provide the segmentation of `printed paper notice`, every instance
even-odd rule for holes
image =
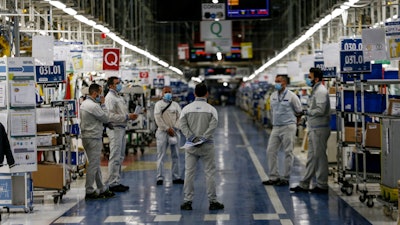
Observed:
[[[24,111],[12,111],[10,115],[11,127],[11,136],[31,136],[36,135],[36,126],[35,111],[33,110],[28,110]]]
[[[26,106],[35,106],[36,102],[36,94],[35,83],[33,82],[12,82],[10,88],[11,102],[11,106],[15,107]]]
[[[53,107],[55,108],[36,108],[36,112],[37,118],[36,116],[37,122],[37,124],[47,124],[56,123],[60,123],[60,109],[57,107]]]
[[[6,83],[4,82],[0,82],[0,108],[3,108],[7,106],[6,103],[7,103],[6,100],[7,96],[6,91]]]

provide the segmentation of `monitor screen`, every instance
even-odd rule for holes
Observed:
[[[196,21],[201,21],[201,7],[202,1],[200,0],[156,0],[155,7],[155,15],[156,21],[161,22],[175,22]]]
[[[228,0],[227,3],[227,12],[226,14],[228,19],[251,19],[268,18],[270,17],[269,0]]]

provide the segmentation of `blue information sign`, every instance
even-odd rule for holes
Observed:
[[[165,82],[164,78],[154,78],[153,80],[153,84],[155,88],[164,88],[164,84]]]
[[[344,39],[341,41],[340,60],[340,71],[343,73],[354,73],[369,72],[371,71],[371,67],[370,62],[364,62],[362,47],[362,39],[360,38],[350,38],[348,39]]]
[[[62,82],[66,80],[66,72],[65,61],[54,61],[54,65],[52,66],[36,66],[36,79],[37,83],[55,83]]]
[[[333,78],[336,77],[336,67],[325,67],[324,65],[324,61],[315,61],[314,63],[314,67],[319,68],[321,69],[323,73],[323,77],[329,78]]]

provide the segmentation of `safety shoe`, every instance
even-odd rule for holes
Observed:
[[[98,194],[95,192],[89,194],[87,193],[86,192],[85,199],[86,200],[94,200],[99,198],[99,194]]]
[[[210,210],[219,210],[224,209],[224,205],[223,204],[216,201],[214,202],[210,202],[209,209]]]
[[[287,180],[280,180],[274,184],[277,186],[288,186],[289,185],[289,181]]]
[[[299,186],[297,186],[293,188],[290,188],[290,191],[297,192],[307,192],[310,190],[306,189],[305,189]]]
[[[184,180],[182,179],[175,179],[174,181],[173,179],[173,184],[184,184]]]
[[[112,192],[124,192],[130,189],[129,188],[128,186],[121,185],[123,184],[117,184],[119,185],[109,187],[109,190]]]
[[[98,198],[102,198],[104,199],[111,198],[115,196],[115,193],[111,191],[107,190],[103,192],[98,195]]]
[[[280,180],[279,179],[275,180],[270,180],[272,179],[265,181],[262,182],[263,185],[276,185]]]
[[[325,194],[329,192],[328,189],[324,189],[317,186],[315,188],[308,190],[312,193],[318,193]]]
[[[120,186],[121,186],[127,190],[125,191],[129,190],[130,187],[125,185],[120,184]]]
[[[181,210],[192,210],[192,202],[191,201],[187,201],[185,202],[180,206]]]

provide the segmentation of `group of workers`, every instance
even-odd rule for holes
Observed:
[[[327,143],[330,133],[330,105],[328,92],[323,83],[323,75],[321,70],[317,68],[311,68],[306,82],[312,89],[307,109],[303,109],[299,99],[294,93],[287,89],[288,77],[284,75],[278,75],[275,80],[275,91],[271,96],[271,104],[273,127],[268,141],[267,154],[269,179],[261,183],[266,185],[289,186],[290,176],[294,158],[293,153],[297,126],[302,116],[306,116],[308,133],[308,154],[305,174],[299,185],[288,189],[294,192],[328,193],[328,163],[326,151]],[[194,193],[194,178],[198,160],[202,161],[206,179],[209,210],[216,210],[223,209],[224,205],[217,201],[215,177],[216,170],[213,134],[218,125],[218,114],[216,109],[207,103],[208,91],[207,87],[203,82],[195,86],[195,100],[181,109],[180,105],[173,101],[172,91],[170,87],[163,87],[162,99],[155,104],[154,115],[157,126],[156,136],[157,152],[157,162],[156,185],[163,185],[164,179],[163,169],[167,148],[171,149],[172,167],[171,171],[173,184],[184,184],[184,198],[180,210],[192,210],[192,204]],[[125,154],[126,142],[125,131],[128,120],[135,120],[139,115],[130,113],[124,99],[119,94],[122,88],[119,78],[111,77],[106,81],[109,91],[104,98],[101,86],[94,83],[89,86],[89,94],[80,106],[81,118],[82,143],[87,155],[88,165],[86,173],[85,200],[110,198],[115,196],[115,192],[124,192],[130,189],[121,183],[121,168]],[[103,184],[100,163],[104,124],[107,124],[106,132],[110,141],[110,155],[108,165],[108,180]],[[185,148],[185,172],[184,179],[181,178],[179,161],[179,144],[182,133],[191,146]],[[278,173],[277,156],[281,148],[285,154],[283,177]],[[310,184],[315,175],[317,182],[315,187],[311,188]]]
[[[192,202],[194,194],[194,177],[198,161],[201,160],[204,164],[204,171],[206,175],[207,188],[210,210],[224,209],[224,205],[217,201],[216,193],[215,174],[216,173],[213,134],[218,124],[218,116],[217,111],[214,107],[207,103],[208,91],[207,87],[203,82],[195,86],[195,100],[181,110],[180,105],[172,100],[172,91],[170,87],[163,87],[163,98],[155,104],[154,115],[157,126],[156,136],[157,150],[157,166],[156,185],[162,185],[164,180],[163,169],[167,148],[171,148],[172,166],[172,178],[173,184],[184,184],[184,197],[181,210],[192,210]],[[110,198],[115,196],[115,192],[124,192],[130,189],[121,183],[121,168],[125,154],[126,142],[125,131],[128,120],[135,120],[138,116],[137,114],[129,113],[127,105],[124,100],[119,94],[122,88],[119,78],[111,77],[106,81],[109,91],[105,97],[102,95],[103,91],[101,86],[94,83],[89,86],[89,94],[80,106],[81,116],[80,120],[82,143],[87,155],[88,163],[85,187],[86,192],[85,199],[89,200]],[[110,142],[110,155],[108,165],[108,180],[103,184],[100,165],[103,131],[105,123],[107,125],[106,132]],[[179,141],[181,132],[189,142],[194,144],[185,151],[185,179],[181,179],[179,160]]]
[[[267,151],[267,155],[269,174],[269,180],[263,181],[263,185],[289,186],[289,181],[294,158],[293,151],[295,142],[296,128],[301,116],[305,115],[307,122],[308,146],[308,151],[305,174],[303,178],[298,185],[289,189],[290,191],[295,192],[328,193],[328,178],[329,172],[327,154],[327,142],[330,135],[330,103],[328,90],[323,84],[323,72],[318,68],[310,68],[306,84],[312,88],[307,104],[307,109],[303,109],[299,98],[292,92],[286,88],[288,83],[288,77],[284,75],[278,75],[275,80],[275,91],[271,96],[272,124],[273,126],[268,143]],[[285,154],[283,177],[279,175],[277,163],[277,153],[282,148]],[[316,186],[310,187],[311,180],[316,177]]]

